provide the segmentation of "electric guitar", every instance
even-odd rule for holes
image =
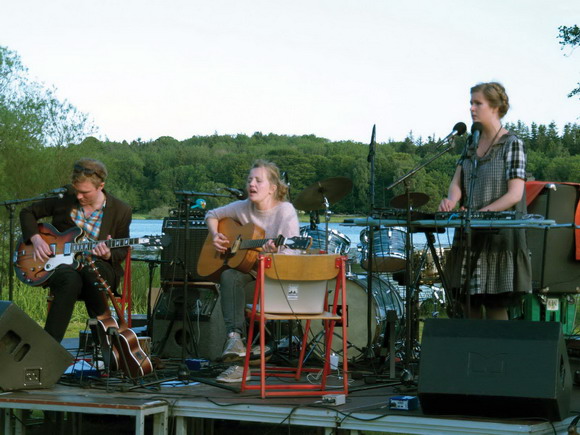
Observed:
[[[111,239],[99,241],[81,241],[84,231],[77,227],[71,228],[61,233],[53,225],[43,223],[38,226],[40,235],[49,246],[53,254],[46,262],[34,258],[34,248],[32,243],[26,244],[21,238],[14,253],[13,260],[14,269],[17,277],[24,283],[33,286],[43,285],[50,277],[56,268],[61,265],[70,265],[76,268],[80,265],[78,257],[79,253],[89,253],[100,243],[105,243],[110,249],[138,245],[164,247],[169,243],[170,236],[147,236],[139,238],[133,238]]]
[[[253,268],[259,253],[258,249],[270,240],[273,240],[276,246],[284,246],[295,250],[308,249],[312,243],[312,237],[299,237],[285,238],[281,236],[272,239],[264,238],[264,230],[253,223],[242,225],[230,218],[224,218],[218,222],[218,231],[226,236],[231,243],[226,253],[220,253],[214,248],[212,235],[208,234],[200,253],[197,267],[197,271],[200,276],[215,276],[227,268],[234,268],[242,272],[247,273]]]
[[[108,283],[101,275],[94,263],[94,259],[85,264],[93,271],[103,291],[102,295],[107,308],[104,314],[96,317],[98,334],[101,347],[101,352],[105,359],[105,363],[109,362],[111,370],[121,370],[130,378],[142,377],[153,372],[153,366],[145,351],[141,348],[137,336],[133,330],[129,328],[125,320],[124,315]],[[107,297],[113,306],[117,316],[118,322],[112,317],[110,312]],[[111,326],[113,334],[108,333]],[[104,356],[107,354],[111,356]]]

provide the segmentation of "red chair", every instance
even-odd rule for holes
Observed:
[[[258,256],[258,270],[247,340],[247,347],[241,388],[242,392],[248,390],[260,390],[262,399],[268,396],[315,396],[329,393],[346,395],[348,391],[348,364],[346,356],[342,362],[342,384],[340,388],[328,388],[327,378],[331,371],[330,360],[332,340],[335,328],[339,322],[342,327],[342,355],[347,356],[347,309],[338,310],[339,306],[346,307],[346,286],[345,269],[346,257],[338,255],[287,255],[270,254]],[[281,281],[325,281],[337,278],[331,307],[328,303],[328,292],[324,292],[322,305],[325,310],[321,313],[301,314],[297,312],[286,314],[268,312],[269,306],[265,289],[265,277]],[[280,367],[266,366],[265,345],[265,328],[267,320],[296,320],[305,321],[305,328],[297,367]],[[324,338],[325,348],[323,369],[302,367],[308,342],[311,320],[322,320],[324,324]],[[250,384],[245,380],[250,368],[249,364],[254,333],[255,322],[259,323],[260,359],[259,371],[255,374],[259,376],[259,384]],[[302,373],[314,373],[322,371],[318,382],[312,383],[301,382]],[[281,383],[267,382],[267,377],[292,378],[297,382],[285,382]]]

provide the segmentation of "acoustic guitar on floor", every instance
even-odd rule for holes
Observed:
[[[249,223],[242,225],[230,218],[224,218],[218,222],[218,231],[226,236],[230,242],[230,245],[225,253],[218,252],[213,245],[213,236],[209,233],[200,252],[197,268],[199,276],[215,276],[227,268],[233,268],[247,274],[254,267],[261,248],[268,240],[273,240],[276,246],[284,246],[290,249],[303,250],[309,248],[312,243],[312,237],[298,237],[286,238],[280,235],[276,238],[264,238],[264,230],[255,224]]]
[[[90,268],[95,275],[97,282],[101,290],[106,309],[104,314],[96,317],[97,323],[96,327],[102,355],[105,359],[105,363],[109,363],[111,371],[120,370],[132,379],[145,376],[153,372],[153,365],[147,354],[141,347],[136,333],[129,328],[122,311],[107,281],[103,278],[92,259],[83,263]],[[117,315],[118,323],[111,315],[108,302],[112,304]]]

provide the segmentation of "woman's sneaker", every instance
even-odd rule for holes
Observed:
[[[216,381],[224,383],[235,383],[242,382],[243,370],[242,366],[235,365],[230,367],[223,372],[217,376]],[[246,381],[251,381],[251,376],[249,370],[246,376]]]
[[[230,333],[226,342],[223,353],[222,352],[221,360],[225,362],[231,362],[239,360],[245,357],[246,353],[246,349],[245,345],[243,341],[238,333]]]

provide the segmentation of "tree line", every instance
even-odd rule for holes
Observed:
[[[10,177],[4,171],[4,182],[0,189],[5,199],[26,198],[67,183],[73,162],[83,156],[103,160],[109,171],[108,190],[129,203],[137,213],[161,216],[177,204],[179,196],[174,192],[184,190],[207,193],[201,196],[211,208],[232,200],[212,194],[227,195],[226,187],[243,189],[248,171],[254,160],[259,158],[273,161],[288,174],[292,199],[316,182],[333,177],[346,177],[353,181],[352,191],[331,207],[335,213],[362,214],[371,212],[370,183],[369,144],[351,141],[332,141],[311,135],[289,136],[256,132],[252,135],[225,135],[197,136],[181,141],[166,136],[151,141],[115,142],[88,137],[78,143],[61,146],[30,147],[24,144],[18,145],[18,153],[2,153],[4,166],[10,169]],[[530,177],[540,180],[580,182],[580,124],[568,124],[559,132],[554,124],[528,126],[520,122],[505,127],[518,134],[525,142],[528,154],[528,172]],[[375,144],[374,203],[376,207],[387,207],[393,197],[404,192],[402,184],[391,190],[385,189],[394,181],[435,155],[438,142],[436,138],[414,139],[410,133],[404,140]],[[459,137],[454,148],[416,173],[408,182],[411,191],[427,193],[431,200],[424,208],[433,210],[445,194],[457,160],[465,145],[466,137]]]

